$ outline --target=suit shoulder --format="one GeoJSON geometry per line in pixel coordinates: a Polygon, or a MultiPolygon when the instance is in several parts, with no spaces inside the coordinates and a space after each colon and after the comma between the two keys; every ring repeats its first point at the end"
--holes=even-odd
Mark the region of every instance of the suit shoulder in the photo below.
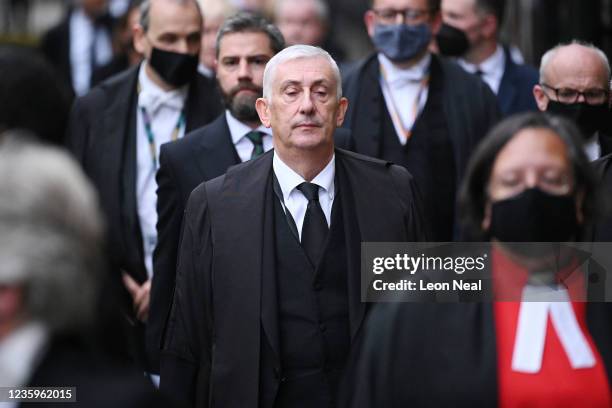
{"type": "Polygon", "coordinates": [[[336,148],[336,153],[338,157],[351,163],[367,165],[373,168],[384,169],[394,165],[393,163],[388,161],[373,157],[357,153],[339,148],[336,148]]]}
{"type": "Polygon", "coordinates": [[[75,105],[85,106],[83,107],[93,108],[95,114],[99,115],[101,110],[114,101],[118,93],[129,88],[135,87],[138,66],[128,70],[110,78],[89,90],[85,95],[78,97],[75,101],[75,105]]]}
{"type": "Polygon", "coordinates": [[[199,128],[190,132],[183,137],[177,140],[162,144],[160,148],[161,152],[167,156],[175,157],[178,156],[182,157],[190,153],[196,146],[201,137],[205,137],[206,133],[205,127],[199,128]]]}

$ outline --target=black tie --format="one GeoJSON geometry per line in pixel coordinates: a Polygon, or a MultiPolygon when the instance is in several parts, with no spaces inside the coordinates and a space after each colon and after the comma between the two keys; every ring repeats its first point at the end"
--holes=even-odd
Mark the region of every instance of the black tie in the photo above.
{"type": "Polygon", "coordinates": [[[481,78],[482,78],[482,77],[484,74],[484,72],[479,69],[481,68],[477,68],[476,72],[475,70],[475,75],[476,75],[481,78]]]}
{"type": "Polygon", "coordinates": [[[319,201],[319,186],[310,182],[305,182],[297,186],[297,187],[308,200],[308,204],[302,228],[301,240],[301,244],[313,266],[316,266],[320,258],[325,242],[328,231],[328,225],[319,201]]]}
{"type": "Polygon", "coordinates": [[[251,155],[251,159],[261,156],[264,152],[263,141],[263,133],[258,131],[252,131],[248,133],[247,132],[246,136],[253,144],[253,149],[251,155]]]}

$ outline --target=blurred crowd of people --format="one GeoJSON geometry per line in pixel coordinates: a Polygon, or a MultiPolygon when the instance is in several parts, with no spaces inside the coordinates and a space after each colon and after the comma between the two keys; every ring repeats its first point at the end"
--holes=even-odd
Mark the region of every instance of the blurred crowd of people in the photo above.
{"type": "MultiPolygon", "coordinates": [[[[73,0],[63,20],[43,36],[37,49],[0,44],[0,285],[0,386],[77,386],[77,402],[83,406],[354,407],[502,406],[507,407],[612,406],[612,302],[587,302],[575,292],[590,293],[606,285],[605,272],[567,283],[563,274],[576,263],[576,257],[519,249],[508,242],[612,242],[612,79],[604,33],[611,21],[600,18],[599,47],[579,36],[547,37],[534,25],[534,46],[527,51],[508,28],[524,10],[517,3],[530,3],[532,16],[550,8],[561,21],[573,2],[508,2],[501,0],[370,0],[360,3],[313,0],[73,0]],[[361,243],[366,242],[420,242],[490,242],[491,278],[496,290],[508,291],[508,273],[515,274],[516,295],[510,302],[364,304],[361,300],[361,243]],[[556,301],[526,302],[533,290],[554,287],[556,301]],[[360,28],[345,22],[357,13],[360,28]]],[[[610,12],[610,2],[600,0],[600,15],[610,12]]]]}

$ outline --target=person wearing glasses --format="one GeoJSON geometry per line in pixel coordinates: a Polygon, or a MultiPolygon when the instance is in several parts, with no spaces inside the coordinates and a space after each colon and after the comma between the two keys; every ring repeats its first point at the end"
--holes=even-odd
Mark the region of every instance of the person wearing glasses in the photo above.
{"type": "Polygon", "coordinates": [[[344,126],[351,129],[355,152],[385,159],[404,166],[412,173],[424,199],[425,216],[430,228],[431,238],[436,241],[449,241],[456,237],[455,218],[455,205],[456,189],[463,177],[467,161],[474,147],[500,116],[496,98],[487,85],[452,62],[429,52],[430,42],[441,25],[440,0],[373,0],[364,18],[368,33],[378,51],[345,70],[343,87],[350,102],[344,126]]]}
{"type": "Polygon", "coordinates": [[[533,93],[539,110],[563,116],[573,121],[581,129],[586,153],[591,161],[612,152],[612,137],[610,123],[610,84],[611,74],[609,62],[605,54],[599,49],[591,44],[574,41],[567,44],[560,44],[545,53],[541,60],[539,84],[534,86],[533,93]]]}

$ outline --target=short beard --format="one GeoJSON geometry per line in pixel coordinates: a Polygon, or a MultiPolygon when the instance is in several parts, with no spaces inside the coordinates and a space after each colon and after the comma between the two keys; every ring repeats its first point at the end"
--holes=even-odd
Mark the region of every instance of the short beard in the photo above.
{"type": "Polygon", "coordinates": [[[233,88],[227,93],[222,93],[224,105],[236,119],[242,122],[259,122],[260,120],[255,106],[256,100],[262,96],[262,88],[255,85],[252,83],[243,83],[233,88]],[[237,96],[238,92],[245,89],[249,89],[256,92],[256,94],[243,95],[237,96]]]}

